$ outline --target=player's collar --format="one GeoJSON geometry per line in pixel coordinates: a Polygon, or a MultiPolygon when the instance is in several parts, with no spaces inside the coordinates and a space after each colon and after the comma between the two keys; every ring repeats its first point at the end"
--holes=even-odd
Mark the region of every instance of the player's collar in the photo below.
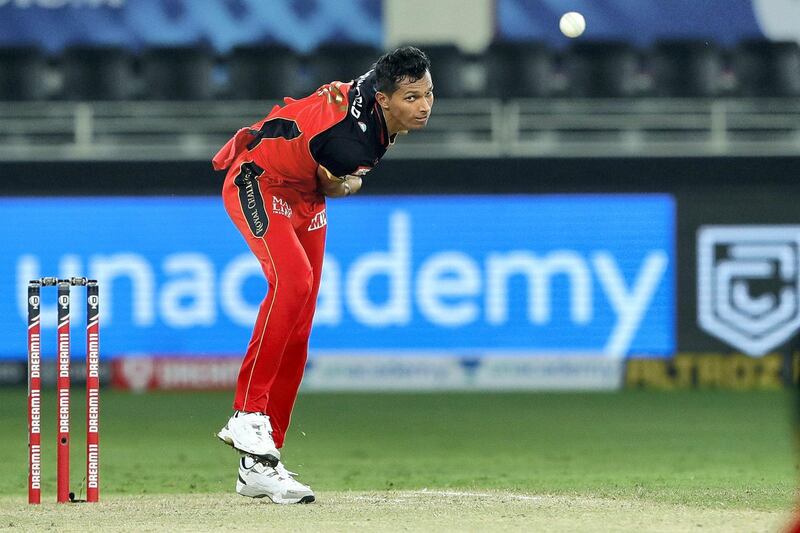
{"type": "Polygon", "coordinates": [[[389,135],[388,127],[386,121],[383,110],[376,100],[374,106],[375,113],[378,118],[378,122],[380,123],[380,140],[383,146],[387,147],[391,146],[394,142],[397,134],[389,135]]]}

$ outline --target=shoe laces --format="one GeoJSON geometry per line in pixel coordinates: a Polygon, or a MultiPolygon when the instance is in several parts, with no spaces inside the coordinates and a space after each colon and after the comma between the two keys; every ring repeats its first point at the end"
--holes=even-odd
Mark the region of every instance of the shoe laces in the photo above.
{"type": "Polygon", "coordinates": [[[293,477],[297,474],[286,469],[282,462],[279,462],[277,466],[274,469],[279,479],[286,483],[290,490],[294,490],[303,491],[310,490],[310,487],[300,482],[293,477]]]}
{"type": "Polygon", "coordinates": [[[281,476],[275,469],[264,463],[252,457],[246,455],[242,457],[241,463],[241,467],[246,470],[255,472],[261,474],[266,474],[268,477],[281,476]]]}

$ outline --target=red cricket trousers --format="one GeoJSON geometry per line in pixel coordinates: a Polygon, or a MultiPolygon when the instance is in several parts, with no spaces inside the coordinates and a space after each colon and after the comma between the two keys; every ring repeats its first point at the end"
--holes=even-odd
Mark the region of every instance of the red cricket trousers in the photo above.
{"type": "Polygon", "coordinates": [[[284,187],[270,185],[263,177],[264,171],[250,161],[230,167],[223,188],[223,198],[226,211],[259,261],[268,283],[268,293],[259,308],[253,332],[240,369],[233,408],[240,411],[266,413],[270,418],[276,447],[282,447],[305,366],[309,339],[321,276],[327,225],[324,196],[300,192],[284,187]]]}

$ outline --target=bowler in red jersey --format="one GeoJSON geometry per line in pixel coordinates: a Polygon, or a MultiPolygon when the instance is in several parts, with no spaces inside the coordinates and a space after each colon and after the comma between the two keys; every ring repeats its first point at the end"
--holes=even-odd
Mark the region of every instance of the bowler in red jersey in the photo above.
{"type": "Polygon", "coordinates": [[[310,96],[297,100],[286,97],[284,106],[275,106],[266,118],[237,132],[213,159],[214,169],[227,171],[222,194],[226,211],[258,260],[268,283],[268,292],[260,306],[253,332],[239,372],[232,416],[217,436],[242,454],[236,488],[239,494],[258,498],[266,496],[276,503],[313,503],[313,490],[295,479],[279,459],[307,358],[307,349],[321,276],[327,225],[325,200],[357,194],[367,173],[376,166],[399,133],[423,128],[429,119],[434,99],[429,59],[421,50],[407,45],[381,56],[370,71],[347,83],[335,81],[322,86],[310,96]]]}

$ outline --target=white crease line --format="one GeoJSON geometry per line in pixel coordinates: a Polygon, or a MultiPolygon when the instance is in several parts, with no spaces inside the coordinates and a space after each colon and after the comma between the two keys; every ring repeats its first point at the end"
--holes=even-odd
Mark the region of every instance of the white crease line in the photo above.
{"type": "Polygon", "coordinates": [[[411,491],[412,494],[445,496],[457,496],[480,497],[488,498],[497,497],[506,497],[519,500],[538,501],[542,499],[541,497],[526,496],[506,493],[481,493],[452,491],[432,491],[427,489],[423,489],[418,491],[411,491]]]}
{"type": "Polygon", "coordinates": [[[368,501],[376,503],[405,503],[409,501],[409,497],[427,496],[450,497],[506,498],[524,501],[542,501],[543,497],[530,496],[499,492],[500,493],[485,493],[453,491],[437,491],[425,489],[414,491],[401,491],[393,493],[379,493],[372,495],[366,495],[348,496],[347,499],[362,501],[368,501]]]}

